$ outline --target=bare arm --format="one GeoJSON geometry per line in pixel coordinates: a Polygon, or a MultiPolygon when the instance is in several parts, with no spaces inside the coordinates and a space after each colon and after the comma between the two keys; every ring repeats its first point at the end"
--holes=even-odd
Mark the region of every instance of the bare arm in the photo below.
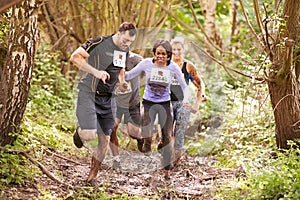
{"type": "Polygon", "coordinates": [[[122,92],[126,92],[124,91],[129,90],[129,83],[125,81],[125,68],[122,68],[120,72],[118,77],[119,83],[119,90],[122,92]]]}
{"type": "Polygon", "coordinates": [[[110,75],[105,71],[101,70],[98,70],[90,65],[88,63],[86,60],[89,56],[89,54],[81,47],[79,47],[73,52],[70,58],[70,61],[77,67],[81,70],[82,70],[93,75],[97,78],[103,81],[104,84],[107,78],[108,81],[110,79],[110,75]]]}
{"type": "Polygon", "coordinates": [[[125,81],[125,68],[122,68],[119,74],[118,78],[120,83],[126,82],[125,81]]]}
{"type": "Polygon", "coordinates": [[[192,81],[193,83],[197,88],[196,104],[195,104],[193,109],[196,110],[198,110],[199,105],[201,101],[206,101],[207,99],[205,92],[205,85],[203,81],[199,75],[198,74],[196,69],[194,65],[190,63],[188,63],[187,66],[187,71],[191,76],[194,80],[192,81]]]}

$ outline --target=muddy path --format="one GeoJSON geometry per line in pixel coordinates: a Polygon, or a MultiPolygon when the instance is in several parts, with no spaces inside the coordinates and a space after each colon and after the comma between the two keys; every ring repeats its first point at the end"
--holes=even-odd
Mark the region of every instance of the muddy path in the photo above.
{"type": "Polygon", "coordinates": [[[118,195],[122,195],[126,194],[130,197],[140,196],[143,199],[214,199],[213,196],[214,191],[223,184],[225,180],[233,178],[240,175],[240,169],[228,170],[219,168],[215,166],[216,160],[212,157],[203,157],[184,155],[182,163],[171,171],[171,180],[165,180],[160,165],[161,154],[153,152],[151,155],[145,155],[136,151],[120,150],[121,160],[121,169],[116,170],[112,168],[112,157],[109,150],[96,178],[90,185],[85,182],[89,172],[91,156],[90,151],[81,149],[80,151],[86,151],[82,157],[57,152],[55,153],[48,151],[44,154],[43,159],[39,161],[59,182],[52,179],[44,172],[32,182],[26,182],[21,185],[11,185],[5,188],[1,193],[1,199],[41,199],[38,197],[44,197],[47,192],[50,196],[62,199],[81,199],[78,194],[86,193],[85,199],[94,199],[92,193],[103,191],[107,196],[112,198],[118,195]]]}

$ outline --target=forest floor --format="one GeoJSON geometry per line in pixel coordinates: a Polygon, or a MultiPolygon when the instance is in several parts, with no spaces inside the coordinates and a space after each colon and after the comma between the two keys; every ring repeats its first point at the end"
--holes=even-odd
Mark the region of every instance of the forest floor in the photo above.
{"type": "Polygon", "coordinates": [[[213,194],[216,189],[224,184],[226,180],[234,178],[242,174],[241,169],[223,169],[216,167],[214,158],[210,157],[203,157],[184,155],[182,163],[171,171],[171,180],[165,180],[160,165],[161,154],[154,152],[150,155],[145,155],[136,151],[128,151],[120,148],[121,162],[121,169],[116,170],[112,169],[112,156],[108,153],[95,180],[90,185],[85,182],[89,172],[91,156],[88,149],[82,148],[77,151],[86,151],[86,155],[80,156],[70,156],[70,154],[54,153],[50,151],[45,151],[44,159],[39,162],[44,170],[42,174],[33,180],[35,182],[26,182],[21,185],[11,185],[1,192],[2,199],[47,199],[44,193],[48,193],[51,198],[54,197],[61,199],[93,199],[93,193],[101,191],[112,199],[119,199],[116,197],[126,194],[130,197],[140,196],[143,199],[214,199],[213,194]],[[80,191],[82,198],[77,196],[80,191]]]}
{"type": "MultiPolygon", "coordinates": [[[[220,167],[217,160],[212,156],[192,156],[184,153],[181,164],[171,170],[171,179],[165,181],[161,164],[161,155],[155,150],[155,144],[152,145],[152,151],[151,155],[146,155],[137,151],[135,140],[125,138],[124,144],[119,148],[121,163],[121,169],[112,169],[113,160],[110,149],[108,150],[97,176],[91,183],[87,183],[86,180],[89,173],[92,154],[93,144],[87,144],[81,149],[74,148],[71,152],[58,152],[57,150],[45,148],[42,158],[39,159],[25,155],[30,162],[41,171],[40,175],[34,178],[34,181],[26,181],[20,185],[10,185],[0,192],[0,199],[25,199],[29,200],[34,199],[63,199],[68,200],[79,199],[104,199],[103,195],[99,198],[99,193],[104,195],[107,199],[125,199],[137,197],[139,199],[202,199],[208,200],[215,199],[215,192],[229,181],[242,176],[244,171],[240,168],[231,169],[220,167]]],[[[122,133],[126,134],[122,127],[120,128],[122,133]]],[[[193,134],[196,131],[192,130],[193,134]]]]}

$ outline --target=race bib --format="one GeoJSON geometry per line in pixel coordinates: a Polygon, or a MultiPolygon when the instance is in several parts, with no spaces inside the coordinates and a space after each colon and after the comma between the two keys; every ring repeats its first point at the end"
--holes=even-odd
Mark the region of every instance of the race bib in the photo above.
{"type": "Polygon", "coordinates": [[[114,66],[121,67],[121,68],[125,68],[126,58],[126,52],[119,51],[115,50],[114,53],[113,58],[113,62],[114,66]]]}
{"type": "Polygon", "coordinates": [[[153,68],[151,71],[150,78],[150,82],[153,83],[158,83],[162,85],[168,85],[170,82],[170,72],[169,70],[153,68]]]}

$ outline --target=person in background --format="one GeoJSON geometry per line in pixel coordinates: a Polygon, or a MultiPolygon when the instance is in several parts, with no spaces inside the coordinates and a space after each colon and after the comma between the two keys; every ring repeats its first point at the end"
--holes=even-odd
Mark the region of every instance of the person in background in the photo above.
{"type": "Polygon", "coordinates": [[[114,119],[111,98],[115,86],[121,77],[119,77],[120,71],[125,69],[126,56],[129,51],[129,47],[135,39],[137,31],[135,26],[129,22],[125,22],[120,25],[118,30],[115,34],[108,36],[104,36],[91,39],[74,51],[69,60],[77,67],[88,74],[82,79],[81,79],[78,85],[79,92],[76,110],[76,114],[79,125],[76,129],[73,139],[75,146],[79,148],[83,146],[84,141],[88,141],[93,139],[98,136],[98,145],[93,154],[92,158],[90,171],[87,179],[88,183],[96,177],[101,164],[104,159],[114,125],[115,117],[114,119]]]}
{"type": "Polygon", "coordinates": [[[163,158],[162,160],[162,164],[164,171],[164,179],[170,179],[170,170],[172,159],[172,147],[171,142],[172,126],[173,122],[170,98],[170,87],[172,78],[174,75],[177,79],[184,92],[184,96],[183,103],[189,104],[188,88],[180,69],[177,64],[171,61],[172,55],[172,48],[169,41],[158,39],[152,48],[153,58],[147,58],[142,61],[132,70],[125,72],[125,81],[130,80],[144,72],[146,76],[146,85],[143,97],[142,105],[143,105],[144,112],[142,120],[142,134],[144,141],[143,151],[147,154],[151,152],[152,132],[155,119],[158,114],[158,123],[160,124],[162,136],[160,144],[158,145],[158,149],[161,153],[163,158]]]}
{"type": "MultiPolygon", "coordinates": [[[[141,125],[140,102],[140,82],[139,77],[134,77],[129,83],[124,85],[124,80],[121,80],[120,85],[115,89],[116,96],[115,101],[116,99],[116,118],[114,127],[111,135],[110,142],[111,140],[110,146],[113,156],[113,169],[121,168],[120,162],[120,158],[118,149],[119,141],[118,143],[117,130],[118,126],[121,121],[123,116],[124,124],[127,124],[127,129],[128,135],[132,138],[137,140],[137,145],[138,149],[142,152],[143,143],[144,141],[141,136],[140,125],[141,125]]],[[[129,71],[135,67],[143,58],[135,53],[129,52],[127,57],[125,71],[129,71]]]]}
{"type": "Polygon", "coordinates": [[[183,92],[177,80],[175,79],[172,80],[171,91],[171,100],[173,109],[174,129],[174,153],[173,162],[174,166],[178,165],[182,156],[184,148],[184,136],[190,116],[190,112],[195,112],[199,109],[199,105],[201,101],[206,101],[205,86],[204,82],[198,74],[195,65],[189,61],[184,58],[184,45],[183,38],[178,38],[178,37],[171,40],[172,50],[173,54],[172,59],[175,63],[177,63],[181,70],[185,80],[186,84],[189,84],[190,79],[197,88],[196,99],[196,103],[189,110],[183,106],[183,101],[184,97],[183,92]]]}

